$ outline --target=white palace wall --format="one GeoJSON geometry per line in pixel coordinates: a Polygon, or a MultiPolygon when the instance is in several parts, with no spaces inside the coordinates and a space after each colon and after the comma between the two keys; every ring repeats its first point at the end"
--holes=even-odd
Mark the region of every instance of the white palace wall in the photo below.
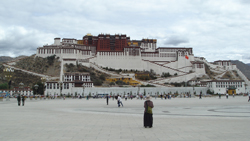
{"type": "MultiPolygon", "coordinates": [[[[77,49],[64,49],[68,51],[63,52],[63,49],[61,49],[61,54],[60,52],[56,52],[57,49],[49,49],[51,48],[45,49],[41,49],[45,52],[39,53],[39,49],[38,47],[36,56],[45,58],[46,57],[53,55],[55,55],[60,58],[61,61],[63,58],[74,59],[85,59],[93,56],[92,55],[91,51],[87,50],[82,50],[84,51],[77,49]],[[49,52],[46,50],[52,50],[54,51],[49,51],[49,52]]],[[[58,50],[60,50],[59,48],[58,50]]]]}
{"type": "Polygon", "coordinates": [[[142,61],[140,56],[132,56],[126,55],[122,52],[120,52],[120,55],[101,55],[99,51],[97,54],[97,56],[95,62],[97,64],[100,66],[105,67],[110,67],[116,69],[126,69],[131,70],[129,69],[139,70],[143,70],[143,66],[142,61]]]}

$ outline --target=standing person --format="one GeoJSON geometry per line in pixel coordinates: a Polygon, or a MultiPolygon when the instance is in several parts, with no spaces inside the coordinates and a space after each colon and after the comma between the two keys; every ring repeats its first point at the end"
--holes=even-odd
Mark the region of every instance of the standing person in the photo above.
{"type": "Polygon", "coordinates": [[[250,99],[250,93],[248,93],[249,98],[248,101],[249,103],[250,99]]]}
{"type": "Polygon", "coordinates": [[[18,105],[19,107],[21,102],[21,98],[20,94],[17,96],[18,105]]]}
{"type": "Polygon", "coordinates": [[[121,96],[118,96],[118,106],[119,108],[121,103],[122,107],[123,107],[122,99],[121,96]]]}
{"type": "Polygon", "coordinates": [[[228,100],[228,94],[227,92],[226,97],[228,100]]]}
{"type": "Polygon", "coordinates": [[[107,104],[108,106],[109,97],[107,94],[106,99],[107,104]]]}
{"type": "Polygon", "coordinates": [[[200,92],[200,95],[199,97],[201,100],[202,96],[202,92],[200,92]]]}
{"type": "Polygon", "coordinates": [[[22,106],[24,106],[25,100],[25,96],[23,94],[21,98],[22,102],[22,106]]]}
{"type": "Polygon", "coordinates": [[[144,127],[147,128],[147,127],[152,128],[153,122],[153,116],[152,109],[154,106],[152,101],[150,101],[151,97],[149,95],[148,97],[147,95],[146,100],[144,103],[144,109],[145,107],[144,114],[144,127]]]}
{"type": "Polygon", "coordinates": [[[219,93],[219,99],[221,99],[221,93],[219,93]]]}

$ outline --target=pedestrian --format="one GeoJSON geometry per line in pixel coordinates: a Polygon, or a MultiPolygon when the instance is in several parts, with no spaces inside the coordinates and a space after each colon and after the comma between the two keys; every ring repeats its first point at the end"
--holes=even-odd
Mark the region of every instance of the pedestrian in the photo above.
{"type": "Polygon", "coordinates": [[[107,106],[109,101],[109,96],[107,94],[106,98],[107,106]]]}
{"type": "Polygon", "coordinates": [[[17,96],[18,105],[19,107],[21,102],[21,98],[20,94],[17,96]]]}
{"type": "Polygon", "coordinates": [[[248,93],[249,98],[248,101],[249,103],[250,99],[250,93],[248,93]]]}
{"type": "Polygon", "coordinates": [[[118,104],[118,106],[119,108],[121,103],[122,107],[123,107],[122,99],[121,96],[118,95],[118,100],[117,98],[118,104]]]}
{"type": "Polygon", "coordinates": [[[202,92],[200,92],[200,95],[199,97],[201,100],[202,96],[202,92]]]}
{"type": "Polygon", "coordinates": [[[219,99],[221,99],[221,93],[219,93],[219,99]]]}
{"type": "Polygon", "coordinates": [[[228,100],[228,94],[227,92],[226,97],[228,100]]]}
{"type": "Polygon", "coordinates": [[[147,128],[147,127],[152,128],[153,122],[153,116],[152,109],[154,106],[152,101],[150,101],[151,97],[149,95],[148,97],[147,95],[146,100],[144,103],[144,109],[145,107],[144,114],[144,127],[147,128]]]}
{"type": "Polygon", "coordinates": [[[21,98],[22,102],[22,106],[24,106],[25,100],[25,96],[23,94],[21,98]]]}
{"type": "Polygon", "coordinates": [[[166,97],[167,97],[165,93],[164,96],[164,97],[166,101],[166,97]]]}

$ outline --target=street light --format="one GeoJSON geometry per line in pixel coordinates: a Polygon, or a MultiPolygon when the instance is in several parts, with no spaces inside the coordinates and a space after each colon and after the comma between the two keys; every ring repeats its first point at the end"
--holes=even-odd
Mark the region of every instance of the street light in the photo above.
{"type": "Polygon", "coordinates": [[[60,92],[60,97],[62,94],[62,86],[63,82],[61,81],[59,81],[58,84],[59,84],[60,92]]]}
{"type": "Polygon", "coordinates": [[[36,91],[36,96],[37,94],[37,90],[39,86],[40,85],[35,84],[37,85],[34,85],[34,87],[36,91]]]}
{"type": "Polygon", "coordinates": [[[83,88],[83,97],[84,95],[84,91],[85,87],[84,82],[82,86],[83,88]]]}
{"type": "MultiPolygon", "coordinates": [[[[19,89],[23,89],[24,83],[21,82],[21,83],[19,83],[19,89]]],[[[21,92],[22,92],[22,91],[21,92]]],[[[21,93],[22,94],[22,93],[21,93]]]]}
{"type": "Polygon", "coordinates": [[[139,83],[137,86],[138,86],[138,94],[139,96],[140,87],[139,83]]]}
{"type": "Polygon", "coordinates": [[[45,87],[46,87],[44,83],[45,81],[46,83],[47,78],[46,77],[42,77],[41,79],[43,86],[43,91],[42,95],[44,95],[45,87]]]}

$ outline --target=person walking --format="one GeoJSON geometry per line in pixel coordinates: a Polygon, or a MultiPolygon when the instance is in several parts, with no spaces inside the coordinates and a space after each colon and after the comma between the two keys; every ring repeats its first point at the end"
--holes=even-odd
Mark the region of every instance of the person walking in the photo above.
{"type": "Polygon", "coordinates": [[[21,98],[22,102],[22,106],[24,106],[25,100],[25,96],[23,94],[21,98]]]}
{"type": "Polygon", "coordinates": [[[121,103],[122,107],[123,107],[122,99],[120,95],[118,97],[118,106],[119,108],[121,103]]]}
{"type": "Polygon", "coordinates": [[[107,94],[106,98],[107,106],[109,101],[109,96],[107,94]]]}
{"type": "Polygon", "coordinates": [[[219,99],[221,99],[221,93],[219,93],[219,99]]]}
{"type": "Polygon", "coordinates": [[[153,116],[152,109],[154,106],[152,101],[150,101],[151,97],[149,96],[147,96],[145,101],[144,104],[144,109],[145,107],[144,114],[144,127],[147,128],[147,127],[152,128],[153,122],[153,116]]]}
{"type": "Polygon", "coordinates": [[[21,98],[20,94],[17,96],[18,106],[20,106],[21,102],[21,98]]]}
{"type": "Polygon", "coordinates": [[[226,97],[228,100],[228,94],[227,92],[226,97]]]}

